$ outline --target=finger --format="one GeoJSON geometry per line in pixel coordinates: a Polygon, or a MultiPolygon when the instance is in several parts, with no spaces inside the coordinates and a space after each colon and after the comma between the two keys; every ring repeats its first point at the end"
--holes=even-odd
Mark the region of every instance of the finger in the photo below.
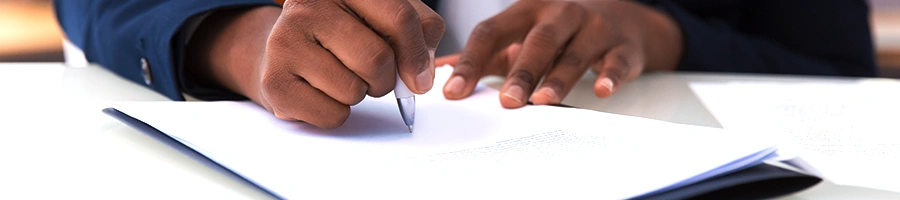
{"type": "Polygon", "coordinates": [[[458,62],[460,55],[458,54],[454,54],[452,55],[444,56],[436,59],[435,62],[436,67],[440,67],[445,65],[456,66],[458,62]]]}
{"type": "Polygon", "coordinates": [[[540,1],[520,1],[501,13],[480,23],[473,29],[456,65],[455,65],[453,74],[445,85],[444,92],[445,97],[449,99],[461,99],[471,94],[480,78],[484,75],[490,73],[485,69],[489,69],[488,64],[498,58],[503,59],[509,58],[497,54],[515,42],[521,41],[530,29],[533,23],[534,19],[532,10],[537,9],[531,4],[545,3],[540,1]]]}
{"type": "MultiPolygon", "coordinates": [[[[274,69],[286,69],[285,73],[294,74],[304,78],[310,85],[321,90],[330,97],[346,105],[355,105],[363,99],[368,88],[368,84],[360,78],[352,71],[346,67],[333,55],[317,43],[321,43],[323,38],[316,38],[317,34],[322,35],[318,30],[323,29],[314,26],[310,28],[312,35],[305,32],[280,31],[273,33],[268,42],[267,65],[274,69]],[[296,62],[301,59],[304,62],[296,62]]],[[[312,14],[304,12],[289,13],[290,17],[280,20],[288,26],[305,27],[306,22],[298,19],[305,19],[312,14]]],[[[327,16],[333,18],[338,18],[334,24],[340,26],[349,26],[347,21],[352,22],[356,20],[341,20],[339,16],[346,15],[336,8],[334,9],[321,9],[320,16],[327,16]]],[[[328,38],[324,38],[324,41],[335,41],[328,38]]],[[[278,72],[265,72],[269,74],[278,72]]]]}
{"type": "Polygon", "coordinates": [[[333,99],[321,91],[311,86],[308,82],[293,74],[287,73],[269,73],[269,76],[263,78],[264,92],[267,100],[276,117],[289,120],[293,119],[303,121],[318,127],[329,129],[337,128],[344,123],[349,116],[350,111],[350,107],[333,99]]]}
{"type": "Polygon", "coordinates": [[[575,85],[586,72],[592,62],[599,60],[603,52],[609,48],[610,44],[617,42],[616,38],[610,37],[609,30],[604,22],[599,17],[587,20],[582,27],[569,43],[566,48],[555,61],[555,65],[541,84],[532,95],[532,103],[539,105],[549,105],[561,103],[575,85]]]}
{"type": "Polygon", "coordinates": [[[284,120],[291,121],[298,121],[298,120],[293,118],[286,114],[282,113],[279,111],[273,111],[273,113],[276,117],[277,118],[284,120]]]}
{"type": "MultiPolygon", "coordinates": [[[[325,59],[317,56],[328,58],[335,57],[339,60],[338,64],[345,66],[368,85],[368,90],[363,92],[375,97],[381,97],[388,93],[394,88],[396,80],[396,64],[394,52],[390,45],[380,36],[361,23],[353,16],[344,12],[334,12],[328,15],[331,20],[329,24],[322,24],[314,30],[314,38],[328,51],[322,52],[315,52],[314,56],[303,56],[304,63],[317,63],[306,70],[321,71],[316,69],[334,65],[329,58],[329,65],[323,65],[326,63],[307,62],[307,60],[325,59]]],[[[330,94],[330,90],[321,87],[313,81],[314,77],[309,76],[318,76],[327,80],[342,77],[346,74],[319,73],[308,76],[303,76],[317,87],[330,94]]],[[[334,86],[344,87],[352,85],[339,85],[333,82],[334,86]]]]}
{"type": "Polygon", "coordinates": [[[519,59],[515,60],[512,68],[501,91],[500,100],[502,105],[507,108],[516,108],[525,106],[535,87],[542,77],[550,68],[563,48],[580,28],[582,23],[584,13],[584,9],[576,3],[566,2],[558,2],[549,7],[541,20],[531,29],[525,39],[519,59]]]}
{"type": "Polygon", "coordinates": [[[418,14],[421,21],[422,31],[424,39],[429,51],[432,61],[434,61],[434,52],[437,48],[445,32],[445,23],[442,17],[433,10],[430,7],[420,0],[408,0],[415,8],[418,14]]]}
{"type": "Polygon", "coordinates": [[[356,105],[364,99],[369,88],[369,84],[352,71],[345,66],[330,52],[318,46],[314,46],[303,49],[294,49],[298,55],[303,55],[302,58],[292,59],[291,62],[302,59],[304,64],[294,64],[293,73],[303,78],[312,86],[320,90],[332,98],[345,105],[356,105]]]}
{"type": "MultiPolygon", "coordinates": [[[[517,59],[518,54],[521,50],[521,45],[516,43],[510,45],[504,50],[496,54],[485,66],[491,66],[491,68],[486,68],[484,74],[499,74],[500,71],[505,72],[512,66],[512,62],[517,59]]],[[[467,88],[459,88],[469,84],[460,76],[452,76],[448,80],[443,89],[445,98],[453,100],[456,99],[460,99],[464,98],[470,94],[473,88],[468,88],[467,94],[463,96],[457,96],[457,94],[448,93],[451,91],[459,91],[467,88]]],[[[476,82],[482,77],[478,76],[474,79],[476,82]]],[[[454,72],[458,68],[454,65],[454,72]]]]}
{"type": "Polygon", "coordinates": [[[433,85],[434,69],[425,40],[423,32],[422,22],[414,6],[410,4],[407,0],[382,0],[378,1],[364,0],[345,0],[346,5],[354,12],[358,15],[379,34],[386,37],[393,49],[399,72],[401,78],[410,90],[420,94],[427,92],[433,85]]]}
{"type": "Polygon", "coordinates": [[[434,80],[434,68],[436,67],[435,62],[435,52],[445,32],[445,24],[443,18],[439,15],[421,0],[408,0],[415,8],[420,18],[421,22],[423,36],[428,49],[429,60],[427,66],[431,72],[431,79],[428,81],[433,84],[434,80]]]}
{"type": "Polygon", "coordinates": [[[598,72],[600,72],[594,86],[594,92],[599,97],[609,97],[625,82],[632,80],[638,76],[643,68],[643,59],[640,50],[626,45],[621,45],[611,49],[611,50],[604,55],[602,61],[598,63],[595,67],[599,67],[598,72]]]}

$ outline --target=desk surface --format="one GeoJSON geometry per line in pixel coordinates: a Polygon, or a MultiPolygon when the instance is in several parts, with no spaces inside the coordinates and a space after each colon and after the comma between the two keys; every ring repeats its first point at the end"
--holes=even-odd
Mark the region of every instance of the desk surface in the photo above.
{"type": "MultiPolygon", "coordinates": [[[[0,168],[0,197],[59,198],[85,197],[94,198],[163,199],[169,198],[186,199],[266,199],[265,195],[213,171],[170,148],[124,125],[100,112],[107,101],[169,101],[165,97],[119,77],[99,67],[73,68],[56,63],[0,63],[0,89],[5,96],[0,103],[0,120],[5,123],[0,128],[0,158],[4,163],[0,168]]],[[[594,96],[591,88],[593,81],[590,75],[581,81],[563,103],[569,105],[607,112],[702,126],[722,127],[687,86],[692,82],[721,82],[734,80],[796,82],[842,82],[854,79],[781,76],[762,76],[726,74],[677,73],[655,73],[647,74],[628,84],[617,94],[610,98],[600,99],[594,96]]],[[[793,199],[900,199],[900,194],[865,188],[835,185],[826,181],[811,189],[783,198],[793,199]]],[[[501,85],[498,78],[486,78],[483,82],[494,87],[501,85]]]]}

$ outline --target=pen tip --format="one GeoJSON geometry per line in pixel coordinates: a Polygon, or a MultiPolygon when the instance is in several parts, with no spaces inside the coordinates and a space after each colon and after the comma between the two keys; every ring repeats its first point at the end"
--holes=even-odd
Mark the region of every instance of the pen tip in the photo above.
{"type": "Polygon", "coordinates": [[[409,125],[408,128],[410,133],[412,133],[413,125],[409,125]]]}

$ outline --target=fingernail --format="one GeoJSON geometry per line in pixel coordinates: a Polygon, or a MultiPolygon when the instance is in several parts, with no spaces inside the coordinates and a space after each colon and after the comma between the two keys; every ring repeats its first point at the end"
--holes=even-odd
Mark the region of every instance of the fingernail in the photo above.
{"type": "Polygon", "coordinates": [[[444,88],[444,90],[448,93],[453,95],[454,96],[459,96],[462,92],[463,89],[465,85],[465,81],[463,77],[459,76],[453,76],[447,83],[444,88]]]}
{"type": "Polygon", "coordinates": [[[513,85],[509,87],[503,95],[508,97],[511,98],[519,103],[523,103],[522,99],[523,99],[524,92],[522,88],[520,86],[516,85],[513,85]]]}
{"type": "Polygon", "coordinates": [[[291,118],[281,113],[276,111],[275,113],[274,111],[274,115],[277,116],[275,117],[283,120],[290,120],[291,118]]]}
{"type": "Polygon", "coordinates": [[[429,62],[428,66],[430,66],[430,68],[434,68],[435,66],[435,49],[429,49],[428,52],[430,57],[429,58],[429,62]]]}
{"type": "Polygon", "coordinates": [[[553,103],[555,103],[559,101],[559,98],[556,92],[552,88],[548,87],[543,87],[545,88],[541,88],[538,92],[543,93],[550,98],[553,103]]]}
{"type": "Polygon", "coordinates": [[[614,85],[610,78],[604,78],[598,83],[601,85],[605,87],[612,93],[614,85]]]}
{"type": "Polygon", "coordinates": [[[434,55],[435,51],[430,49],[428,51],[430,57],[428,63],[426,63],[426,70],[425,70],[416,76],[417,88],[421,93],[427,92],[432,89],[433,85],[434,75],[434,59],[435,61],[434,55]]]}

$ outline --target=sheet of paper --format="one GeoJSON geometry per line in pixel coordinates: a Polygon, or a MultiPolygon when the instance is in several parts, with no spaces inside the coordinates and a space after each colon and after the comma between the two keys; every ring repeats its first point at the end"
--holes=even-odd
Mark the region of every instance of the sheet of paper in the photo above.
{"type": "Polygon", "coordinates": [[[691,83],[691,88],[725,129],[742,130],[749,133],[767,133],[772,137],[781,137],[780,154],[798,156],[807,162],[825,177],[838,184],[859,186],[900,192],[900,148],[900,131],[897,127],[896,114],[900,112],[900,82],[878,81],[849,81],[829,83],[779,83],[757,82],[703,83],[691,83]]]}
{"type": "MultiPolygon", "coordinates": [[[[439,91],[417,96],[417,109],[414,133],[409,133],[399,115],[396,103],[391,93],[382,98],[368,98],[352,108],[350,117],[340,129],[324,130],[301,123],[279,120],[262,108],[250,102],[122,102],[114,107],[199,150],[209,157],[281,196],[291,199],[323,198],[363,198],[380,197],[422,199],[520,198],[563,199],[583,198],[600,199],[623,199],[641,195],[661,189],[688,184],[719,173],[759,162],[774,151],[774,145],[766,140],[726,133],[719,129],[682,125],[647,119],[577,109],[542,106],[530,106],[519,109],[505,109],[500,106],[497,91],[480,86],[471,98],[456,101],[446,100],[439,91]]],[[[438,69],[435,88],[441,88],[453,68],[445,67],[438,69]]]]}

